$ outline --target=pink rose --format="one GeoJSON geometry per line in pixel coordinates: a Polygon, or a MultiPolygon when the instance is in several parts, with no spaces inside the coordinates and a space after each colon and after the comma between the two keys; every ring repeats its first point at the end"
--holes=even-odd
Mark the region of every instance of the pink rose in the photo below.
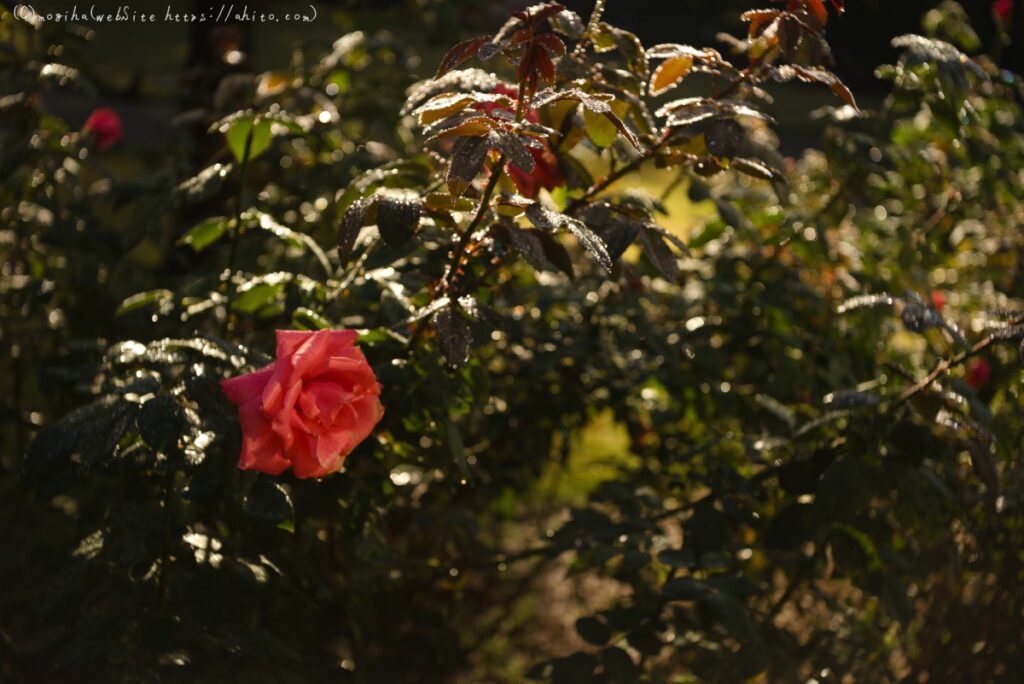
{"type": "Polygon", "coordinates": [[[239,468],[276,475],[291,467],[298,478],[321,477],[340,470],[348,454],[369,435],[384,413],[379,398],[381,387],[362,353],[355,344],[358,334],[350,330],[293,331],[278,330],[275,362],[257,371],[221,381],[221,386],[229,400],[238,405],[243,437],[239,468]]]}
{"type": "Polygon", "coordinates": [[[92,112],[84,124],[82,130],[95,136],[97,149],[102,151],[110,147],[123,137],[122,124],[120,118],[116,112],[109,108],[99,108],[92,112]]]}

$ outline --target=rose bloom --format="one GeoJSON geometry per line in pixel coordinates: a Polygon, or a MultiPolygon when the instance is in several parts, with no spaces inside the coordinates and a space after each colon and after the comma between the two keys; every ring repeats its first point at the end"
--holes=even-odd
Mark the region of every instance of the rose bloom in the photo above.
{"type": "Polygon", "coordinates": [[[293,331],[277,330],[276,361],[257,371],[221,381],[221,386],[228,399],[238,406],[243,437],[239,468],[278,475],[290,467],[298,478],[321,477],[340,470],[348,454],[369,435],[384,413],[379,398],[381,387],[362,353],[356,345],[357,332],[349,330],[293,331]]]}
{"type": "MultiPolygon", "coordinates": [[[[535,162],[533,171],[529,173],[511,163],[506,166],[507,172],[520,194],[534,200],[542,188],[550,191],[564,184],[565,180],[557,159],[546,140],[541,148],[530,148],[530,153],[535,162]]],[[[500,83],[493,89],[494,93],[508,96],[515,102],[519,94],[517,90],[500,83]]],[[[536,110],[531,109],[526,112],[525,119],[532,123],[539,123],[540,119],[536,110]]],[[[497,104],[485,103],[480,106],[488,115],[495,109],[507,109],[497,104]]]]}
{"type": "Polygon", "coordinates": [[[932,304],[936,311],[940,313],[944,310],[946,299],[944,292],[940,290],[936,290],[931,293],[931,298],[932,304]]]}
{"type": "Polygon", "coordinates": [[[993,13],[1002,20],[1005,21],[1009,20],[1014,10],[1014,0],[996,0],[993,3],[993,13]]]}
{"type": "Polygon", "coordinates": [[[96,148],[101,151],[109,148],[123,137],[123,130],[121,120],[117,113],[109,108],[100,108],[93,111],[83,125],[83,132],[92,134],[96,141],[96,148]]]}

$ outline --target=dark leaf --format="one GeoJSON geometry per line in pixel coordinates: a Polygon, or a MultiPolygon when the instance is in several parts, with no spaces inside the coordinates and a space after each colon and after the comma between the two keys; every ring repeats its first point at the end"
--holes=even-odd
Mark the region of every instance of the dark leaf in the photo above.
{"type": "Polygon", "coordinates": [[[143,404],[138,417],[139,434],[146,443],[155,450],[165,453],[170,453],[176,449],[179,441],[187,427],[187,423],[180,403],[173,397],[166,395],[159,395],[143,404]]]}
{"type": "Polygon", "coordinates": [[[702,598],[699,604],[702,614],[711,621],[719,624],[738,640],[746,643],[754,638],[754,627],[745,604],[734,596],[723,593],[715,593],[702,598]]]}
{"type": "Polygon", "coordinates": [[[645,228],[640,233],[639,242],[646,257],[665,278],[671,281],[676,281],[679,276],[679,267],[675,256],[665,243],[660,234],[645,228]]]}
{"type": "Polygon", "coordinates": [[[435,75],[435,79],[441,77],[462,63],[476,55],[480,48],[491,41],[491,36],[483,36],[464,41],[457,44],[450,49],[442,59],[435,75]]]}
{"type": "Polygon", "coordinates": [[[374,206],[374,198],[362,198],[352,203],[345,212],[340,223],[338,234],[338,256],[342,265],[346,265],[350,260],[361,229],[366,223],[368,210],[374,206]]]}
{"type": "Polygon", "coordinates": [[[457,139],[453,147],[451,160],[446,176],[449,192],[452,197],[459,197],[480,173],[489,150],[489,139],[482,137],[464,137],[457,139]]]}
{"type": "Polygon", "coordinates": [[[601,659],[605,674],[618,684],[628,684],[635,682],[639,673],[639,669],[625,650],[618,647],[610,647],[601,652],[601,659]]]}
{"type": "Polygon", "coordinates": [[[576,620],[575,627],[577,632],[584,640],[593,645],[598,646],[602,646],[608,642],[611,637],[611,633],[607,625],[602,621],[593,617],[583,617],[576,620]]]}
{"type": "Polygon", "coordinates": [[[412,238],[418,228],[422,207],[422,199],[413,191],[390,190],[381,192],[377,200],[377,225],[382,238],[391,248],[396,249],[400,248],[412,238]]]}
{"type": "Polygon", "coordinates": [[[580,221],[566,215],[545,208],[539,202],[527,207],[525,214],[534,226],[551,231],[566,230],[573,234],[586,250],[590,252],[606,270],[611,271],[613,267],[611,259],[604,243],[596,234],[580,221]]]}
{"type": "Polygon", "coordinates": [[[708,593],[708,587],[704,583],[689,577],[671,579],[662,587],[662,596],[667,600],[683,600],[685,601],[697,599],[708,593]]]}
{"type": "Polygon", "coordinates": [[[432,319],[433,325],[436,332],[441,350],[450,366],[459,367],[465,364],[469,358],[472,341],[470,329],[459,305],[454,302],[449,302],[434,313],[432,319]]]}
{"type": "Polygon", "coordinates": [[[282,485],[275,482],[267,476],[260,475],[255,481],[245,498],[243,506],[246,513],[255,518],[265,522],[280,526],[288,526],[294,523],[294,509],[291,497],[282,485]]]}
{"type": "Polygon", "coordinates": [[[506,155],[511,162],[526,173],[532,173],[535,166],[535,160],[532,154],[520,137],[513,133],[507,132],[501,132],[495,134],[492,142],[493,146],[506,155]]]}

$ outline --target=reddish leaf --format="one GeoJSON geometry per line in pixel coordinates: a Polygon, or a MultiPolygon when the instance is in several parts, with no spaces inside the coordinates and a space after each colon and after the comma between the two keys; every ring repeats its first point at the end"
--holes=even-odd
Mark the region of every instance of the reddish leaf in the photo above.
{"type": "Polygon", "coordinates": [[[563,56],[566,52],[566,47],[564,43],[559,37],[552,33],[546,33],[536,37],[537,43],[543,46],[548,52],[554,56],[563,56]]]}
{"type": "Polygon", "coordinates": [[[442,60],[436,73],[434,78],[438,78],[475,55],[483,45],[490,42],[490,36],[483,36],[461,42],[452,47],[442,60]]]}

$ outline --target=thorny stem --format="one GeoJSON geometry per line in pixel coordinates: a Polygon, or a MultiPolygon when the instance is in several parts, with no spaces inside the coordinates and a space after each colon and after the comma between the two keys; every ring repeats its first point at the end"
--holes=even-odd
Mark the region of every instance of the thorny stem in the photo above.
{"type": "Polygon", "coordinates": [[[224,331],[225,337],[232,329],[232,319],[231,308],[233,296],[232,281],[236,268],[239,237],[241,230],[246,173],[254,134],[254,126],[250,126],[245,142],[244,149],[239,169],[238,189],[235,199],[235,211],[234,224],[231,236],[228,267],[226,278],[227,285],[226,304],[226,313],[224,321],[224,331]]]}
{"type": "MultiPolygon", "coordinates": [[[[447,289],[451,289],[458,276],[466,250],[473,235],[483,220],[490,207],[491,199],[505,168],[506,155],[502,152],[492,168],[491,175],[484,190],[476,212],[470,223],[460,235],[453,251],[451,264],[445,278],[447,289]]],[[[520,123],[527,110],[526,105],[525,84],[520,82],[518,91],[515,121],[520,123]]]]}

